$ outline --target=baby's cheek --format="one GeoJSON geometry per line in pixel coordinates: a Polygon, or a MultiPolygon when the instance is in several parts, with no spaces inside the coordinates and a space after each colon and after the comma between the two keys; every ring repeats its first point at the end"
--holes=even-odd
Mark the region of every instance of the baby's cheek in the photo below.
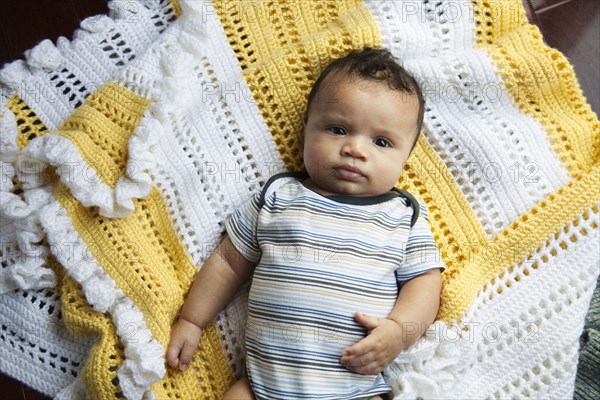
{"type": "Polygon", "coordinates": [[[309,150],[305,150],[304,159],[305,166],[310,175],[311,171],[315,173],[322,169],[327,162],[326,158],[321,149],[317,147],[318,148],[313,148],[309,150]]]}

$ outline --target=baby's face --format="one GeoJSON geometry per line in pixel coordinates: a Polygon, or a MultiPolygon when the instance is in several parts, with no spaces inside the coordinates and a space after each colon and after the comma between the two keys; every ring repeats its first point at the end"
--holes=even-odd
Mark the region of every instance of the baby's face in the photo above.
{"type": "Polygon", "coordinates": [[[321,194],[340,194],[356,196],[374,196],[386,193],[395,185],[402,172],[403,166],[410,154],[417,132],[417,120],[419,109],[417,96],[389,89],[386,83],[366,81],[359,78],[349,79],[338,73],[334,73],[324,80],[308,114],[304,130],[304,163],[310,178],[306,184],[321,194]]]}

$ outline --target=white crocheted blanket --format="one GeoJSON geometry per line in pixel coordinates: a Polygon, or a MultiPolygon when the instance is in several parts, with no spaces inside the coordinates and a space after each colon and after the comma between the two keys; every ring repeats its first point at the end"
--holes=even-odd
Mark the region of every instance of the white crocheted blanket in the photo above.
{"type": "Polygon", "coordinates": [[[1,250],[0,317],[0,370],[43,393],[60,398],[198,398],[218,398],[243,370],[244,292],[207,329],[191,370],[183,374],[165,368],[164,353],[169,331],[194,274],[221,237],[224,219],[262,186],[272,173],[301,167],[300,130],[306,95],[319,72],[329,61],[355,48],[380,45],[389,48],[423,84],[426,100],[424,132],[399,184],[427,203],[433,231],[446,267],[439,319],[416,345],[403,352],[385,371],[396,398],[572,397],[578,354],[578,339],[599,272],[599,122],[580,91],[572,69],[565,57],[544,44],[537,28],[527,23],[520,1],[463,0],[231,2],[183,0],[112,1],[110,14],[85,19],[71,40],[45,41],[26,53],[26,60],[8,64],[0,71],[1,95],[0,184],[1,250]]]}

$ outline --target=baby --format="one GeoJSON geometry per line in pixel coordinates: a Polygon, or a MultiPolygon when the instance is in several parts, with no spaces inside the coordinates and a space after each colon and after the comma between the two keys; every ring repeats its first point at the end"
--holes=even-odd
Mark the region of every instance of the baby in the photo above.
{"type": "Polygon", "coordinates": [[[423,98],[418,84],[395,60],[387,50],[368,48],[333,61],[320,75],[309,95],[303,130],[305,171],[272,178],[259,193],[234,213],[226,223],[227,235],[198,273],[172,332],[167,352],[167,363],[182,370],[187,368],[198,345],[202,330],[232,298],[244,283],[252,279],[246,331],[247,377],[236,382],[225,395],[225,399],[375,399],[391,390],[381,373],[400,351],[414,343],[434,320],[438,311],[443,267],[427,220],[427,209],[408,193],[394,188],[419,135],[423,118],[423,98]]]}

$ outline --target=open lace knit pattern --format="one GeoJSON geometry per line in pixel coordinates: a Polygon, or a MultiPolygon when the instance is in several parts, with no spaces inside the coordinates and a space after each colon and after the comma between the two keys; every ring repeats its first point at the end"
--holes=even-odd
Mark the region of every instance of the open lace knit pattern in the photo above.
{"type": "Polygon", "coordinates": [[[397,398],[572,397],[578,354],[578,341],[599,271],[599,121],[582,95],[571,66],[563,55],[545,45],[537,28],[527,23],[520,1],[376,1],[214,2],[174,0],[131,1],[111,1],[111,15],[85,19],[71,41],[43,42],[1,70],[1,192],[0,203],[2,252],[0,370],[44,393],[59,398],[219,398],[243,370],[244,290],[206,329],[191,368],[183,374],[165,367],[164,355],[170,329],[195,273],[221,237],[225,218],[262,186],[272,173],[301,168],[301,126],[306,97],[320,70],[332,59],[368,45],[388,47],[423,84],[426,101],[424,132],[398,184],[426,202],[434,235],[447,268],[438,320],[418,343],[401,354],[385,372],[397,398]]]}

